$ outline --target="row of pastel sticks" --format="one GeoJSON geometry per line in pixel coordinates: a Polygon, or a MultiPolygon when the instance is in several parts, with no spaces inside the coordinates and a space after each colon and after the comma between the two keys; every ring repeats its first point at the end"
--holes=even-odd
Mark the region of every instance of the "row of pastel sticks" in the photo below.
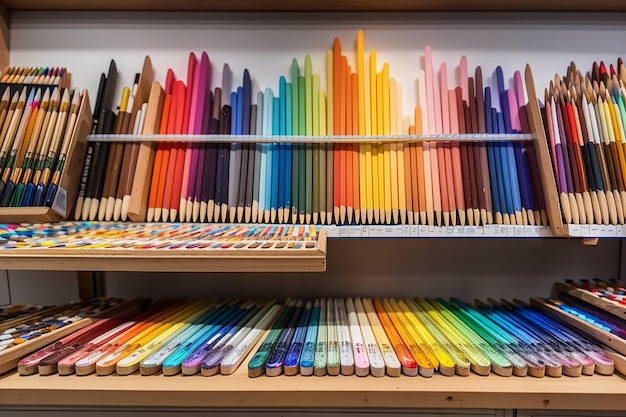
{"type": "Polygon", "coordinates": [[[618,318],[606,312],[596,308],[577,299],[572,297],[565,296],[564,299],[553,299],[547,300],[550,304],[554,305],[566,313],[579,318],[601,330],[606,332],[619,339],[626,340],[626,323],[623,318],[618,318]]]}
{"type": "Polygon", "coordinates": [[[64,222],[60,224],[7,227],[0,230],[0,242],[2,250],[43,248],[50,249],[151,249],[155,250],[192,249],[199,250],[256,249],[260,250],[277,249],[316,249],[317,231],[314,226],[298,225],[252,225],[220,224],[160,223],[154,224],[132,223],[134,227],[130,227],[126,224],[89,222],[83,223],[64,222]]]}
{"type": "Polygon", "coordinates": [[[234,373],[255,347],[259,346],[248,362],[248,375],[255,378],[261,375],[336,375],[381,376],[418,375],[429,377],[437,371],[444,375],[467,375],[472,371],[479,374],[550,376],[613,373],[613,363],[599,348],[526,305],[481,304],[478,308],[472,308],[459,300],[375,299],[346,298],[342,299],[321,299],[311,302],[288,300],[282,305],[272,300],[201,300],[195,301],[163,300],[136,315],[123,314],[101,320],[21,360],[17,367],[21,375],[59,373],[84,375],[92,373],[128,375],[138,371],[144,375],[202,374],[206,376],[234,373]]]}
{"type": "Polygon", "coordinates": [[[624,85],[626,70],[620,58],[617,63],[617,69],[612,65],[607,69],[604,63],[594,63],[591,71],[584,75],[572,63],[562,78],[557,75],[545,93],[544,122],[564,222],[578,224],[625,224],[626,198],[626,89],[624,85]]]}
{"type": "Polygon", "coordinates": [[[9,88],[5,89],[0,102],[0,207],[51,206],[54,199],[65,164],[69,147],[73,136],[82,99],[81,93],[77,90],[72,91],[55,87],[42,87],[33,86],[21,88],[11,96],[9,88]]]}
{"type": "Polygon", "coordinates": [[[551,376],[591,374],[613,374],[614,368],[612,360],[598,347],[522,303],[517,304],[492,302],[488,305],[479,302],[476,309],[455,298],[448,302],[442,299],[347,299],[318,300],[314,303],[290,302],[248,364],[249,376],[256,377],[265,374],[272,376],[281,374],[324,375],[352,374],[381,376],[418,375],[429,377],[438,371],[443,375],[467,375],[472,371],[480,375],[487,375],[491,372],[503,376],[551,376]]]}
{"type": "Polygon", "coordinates": [[[202,371],[203,375],[230,374],[235,371],[275,319],[282,306],[271,300],[220,300],[213,299],[190,302],[179,300],[164,300],[156,303],[138,315],[124,314],[102,320],[47,347],[21,360],[18,365],[19,374],[26,375],[35,373],[46,374],[56,373],[85,375],[95,372],[100,375],[116,374],[127,375],[139,371],[145,375],[160,373],[171,375],[182,373],[192,375],[202,371]]]}
{"type": "Polygon", "coordinates": [[[69,86],[69,75],[70,75],[64,67],[8,67],[4,69],[0,78],[0,84],[26,84],[49,85],[53,85],[62,87],[69,86]]]}
{"type": "Polygon", "coordinates": [[[577,288],[587,291],[596,296],[622,305],[626,305],[626,285],[618,280],[614,279],[605,280],[600,278],[595,278],[591,280],[583,279],[577,281],[570,279],[566,280],[566,283],[577,288]]]}
{"type": "MultiPolygon", "coordinates": [[[[99,314],[121,303],[122,299],[108,298],[103,298],[55,306],[41,306],[37,308],[32,308],[25,314],[17,316],[4,318],[0,323],[0,352],[6,353],[15,347],[20,346],[24,349],[24,344],[29,341],[52,333],[57,330],[88,317],[99,314]]],[[[0,364],[3,361],[0,356],[0,364]]]]}
{"type": "MultiPolygon", "coordinates": [[[[375,49],[369,55],[369,66],[365,65],[363,32],[358,32],[356,73],[352,70],[337,38],[326,56],[326,92],[320,84],[322,76],[313,73],[313,64],[309,56],[304,59],[304,75],[296,59],[292,61],[290,78],[281,75],[277,94],[270,88],[254,93],[250,73],[244,70],[242,85],[233,89],[231,68],[224,64],[221,87],[211,88],[211,64],[205,52],[199,60],[190,53],[186,83],[176,79],[172,71],[168,71],[164,86],[165,95],[153,133],[164,135],[203,134],[254,136],[251,140],[238,143],[160,143],[155,149],[154,162],[143,181],[150,184],[147,211],[147,221],[207,221],[344,224],[404,223],[437,225],[512,224],[546,224],[544,204],[533,148],[528,144],[508,142],[481,144],[451,142],[319,143],[254,143],[254,137],[303,136],[308,138],[349,136],[366,137],[372,136],[483,133],[501,134],[528,133],[523,84],[519,72],[514,75],[513,88],[506,89],[503,71],[497,68],[498,92],[483,87],[482,70],[477,68],[475,77],[468,77],[467,59],[461,58],[461,84],[449,90],[447,65],[442,63],[436,76],[430,48],[425,48],[426,68],[418,74],[419,95],[416,110],[405,117],[402,108],[402,88],[389,73],[389,64],[377,67],[375,49]]],[[[76,212],[76,219],[125,220],[126,212],[89,210],[81,209],[76,212]]],[[[121,177],[135,178],[132,166],[121,177]]],[[[107,197],[96,191],[93,198],[102,200],[107,197]]],[[[147,133],[140,125],[137,131],[147,133]]]]}

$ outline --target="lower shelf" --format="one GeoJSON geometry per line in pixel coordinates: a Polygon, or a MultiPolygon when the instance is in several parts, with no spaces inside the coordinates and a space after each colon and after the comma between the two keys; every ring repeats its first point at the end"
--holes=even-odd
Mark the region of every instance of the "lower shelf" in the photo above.
{"type": "Polygon", "coordinates": [[[37,406],[41,405],[163,407],[282,408],[475,408],[502,408],[569,410],[623,410],[626,399],[626,380],[617,375],[606,377],[598,376],[575,378],[508,378],[493,376],[446,377],[438,375],[428,379],[418,377],[382,378],[349,376],[345,377],[263,377],[256,379],[248,379],[246,366],[242,366],[235,374],[228,376],[203,377],[199,376],[106,376],[35,376],[21,377],[15,373],[0,377],[0,404],[37,406]]]}

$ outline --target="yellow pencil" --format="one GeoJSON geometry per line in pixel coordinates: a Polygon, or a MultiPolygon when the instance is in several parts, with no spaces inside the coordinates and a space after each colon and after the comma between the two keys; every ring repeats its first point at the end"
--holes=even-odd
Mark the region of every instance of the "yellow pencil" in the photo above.
{"type": "MultiPolygon", "coordinates": [[[[379,221],[381,224],[386,222],[387,194],[389,190],[385,183],[386,172],[385,165],[385,149],[383,143],[377,143],[377,153],[378,175],[375,179],[378,183],[379,207],[379,221]]],[[[377,102],[377,135],[384,135],[384,108],[383,81],[382,71],[376,74],[377,102]]],[[[391,209],[390,204],[391,200],[389,195],[389,214],[391,209]]]]}
{"type": "MultiPolygon", "coordinates": [[[[378,112],[377,89],[376,60],[376,51],[372,50],[370,54],[370,97],[371,119],[371,135],[378,135],[378,112]]],[[[378,169],[378,146],[376,143],[372,143],[371,147],[372,151],[371,166],[372,164],[372,176],[369,177],[372,184],[373,194],[373,219],[375,223],[379,223],[380,197],[380,192],[378,184],[378,178],[379,174],[378,169]]]]}
{"type": "MultiPolygon", "coordinates": [[[[361,137],[367,135],[366,130],[366,123],[370,123],[369,118],[366,118],[366,103],[369,103],[368,97],[365,92],[365,76],[364,53],[364,42],[363,31],[359,30],[357,36],[357,64],[358,92],[359,104],[358,102],[359,126],[358,133],[361,137]]],[[[367,172],[366,168],[367,152],[367,144],[361,144],[359,147],[359,180],[360,214],[363,224],[367,223],[366,217],[367,215],[367,172]]]]}
{"type": "MultiPolygon", "coordinates": [[[[394,224],[399,224],[399,211],[398,166],[397,153],[398,145],[395,143],[390,143],[390,168],[391,174],[390,178],[391,200],[392,220],[394,224]]],[[[390,124],[389,135],[397,135],[397,118],[396,114],[397,98],[397,88],[395,79],[389,77],[389,114],[390,124]]]]}
{"type": "MultiPolygon", "coordinates": [[[[393,202],[391,181],[392,174],[391,151],[391,145],[388,141],[383,145],[384,153],[383,159],[384,169],[384,175],[383,179],[385,192],[385,221],[388,225],[392,223],[392,216],[393,202]]],[[[388,63],[384,63],[381,75],[382,85],[382,103],[383,135],[389,136],[391,128],[390,124],[390,96],[389,67],[388,63]]]]}

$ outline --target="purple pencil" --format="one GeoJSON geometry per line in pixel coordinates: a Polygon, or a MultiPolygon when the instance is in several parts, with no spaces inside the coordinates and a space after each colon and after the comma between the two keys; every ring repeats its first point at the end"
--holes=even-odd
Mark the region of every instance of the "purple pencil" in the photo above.
{"type": "MultiPolygon", "coordinates": [[[[196,112],[196,116],[194,122],[194,134],[199,134],[208,133],[208,120],[211,113],[210,89],[211,81],[211,68],[208,53],[204,52],[201,57],[198,85],[198,98],[196,112]]],[[[203,143],[197,143],[198,151],[196,157],[196,170],[189,173],[195,177],[193,193],[191,193],[191,199],[188,199],[187,210],[187,220],[192,220],[197,223],[200,211],[201,196],[204,173],[204,169],[206,149],[207,145],[203,143]]]]}

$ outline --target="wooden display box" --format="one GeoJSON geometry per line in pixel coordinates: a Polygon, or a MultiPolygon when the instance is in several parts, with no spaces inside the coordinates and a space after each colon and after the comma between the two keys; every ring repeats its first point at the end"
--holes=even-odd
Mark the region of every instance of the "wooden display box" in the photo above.
{"type": "Polygon", "coordinates": [[[72,211],[77,198],[87,147],[87,136],[91,131],[93,120],[90,102],[87,91],[84,91],[73,136],[71,138],[63,171],[61,175],[57,192],[51,207],[44,206],[32,207],[0,207],[0,223],[49,223],[67,219],[72,211]]]}

